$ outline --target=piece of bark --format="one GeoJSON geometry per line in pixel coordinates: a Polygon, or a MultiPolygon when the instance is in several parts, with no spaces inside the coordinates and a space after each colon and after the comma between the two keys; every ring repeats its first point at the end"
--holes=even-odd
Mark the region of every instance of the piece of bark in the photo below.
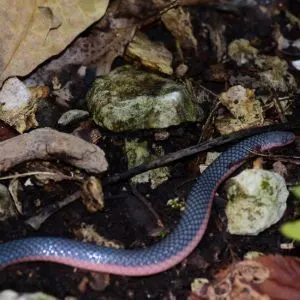
{"type": "Polygon", "coordinates": [[[38,159],[43,160],[48,160],[59,159],[77,167],[92,173],[100,173],[107,170],[108,164],[105,157],[105,153],[97,146],[72,135],[59,132],[50,128],[41,128],[19,136],[0,142],[0,172],[4,172],[13,167],[19,164],[30,160],[34,160],[38,159]]]}

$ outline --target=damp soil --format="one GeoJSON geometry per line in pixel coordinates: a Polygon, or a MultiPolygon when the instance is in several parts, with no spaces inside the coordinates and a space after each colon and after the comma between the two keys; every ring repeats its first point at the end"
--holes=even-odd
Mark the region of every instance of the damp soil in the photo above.
{"type": "MultiPolygon", "coordinates": [[[[282,220],[256,237],[232,236],[226,232],[226,219],[224,213],[224,209],[226,202],[221,186],[215,198],[214,203],[206,233],[195,251],[181,263],[168,271],[153,276],[132,278],[123,276],[107,275],[101,275],[58,264],[42,262],[34,262],[18,264],[8,267],[1,271],[0,282],[0,290],[11,289],[22,292],[42,291],[62,299],[71,296],[81,299],[170,299],[174,296],[178,299],[184,299],[190,294],[190,285],[193,279],[201,277],[210,278],[219,270],[240,259],[249,251],[258,251],[266,254],[275,253],[294,255],[300,255],[298,247],[291,250],[281,250],[281,244],[287,242],[280,234],[278,230],[281,224],[287,220],[293,218],[294,208],[293,198],[288,200],[288,208],[282,220]]],[[[108,239],[120,241],[126,248],[146,247],[160,241],[161,236],[152,237],[151,234],[156,227],[157,219],[132,192],[131,187],[126,181],[105,188],[106,202],[104,212],[88,213],[82,202],[78,201],[62,209],[47,220],[37,232],[33,230],[20,219],[3,222],[0,227],[1,240],[5,241],[28,236],[61,236],[76,239],[74,231],[81,227],[82,223],[93,225],[98,233],[108,239]]],[[[169,180],[154,190],[147,184],[137,186],[138,193],[145,196],[147,200],[164,224],[166,231],[171,231],[176,225],[180,218],[180,212],[173,209],[167,205],[168,199],[178,197],[185,199],[198,174],[194,167],[203,157],[195,156],[170,165],[171,174],[169,180]]],[[[41,199],[42,206],[52,202],[61,200],[76,189],[76,184],[61,183],[50,188],[25,187],[21,197],[28,215],[33,214],[36,209],[35,199],[41,199]]],[[[198,135],[197,126],[191,125],[184,128],[174,128],[170,137],[174,142],[163,141],[174,151],[194,143],[198,135]],[[185,135],[195,136],[187,141],[185,135]]],[[[127,166],[119,156],[121,147],[120,142],[112,149],[111,139],[117,140],[115,136],[111,136],[106,145],[101,145],[104,149],[108,147],[116,155],[108,156],[111,173],[120,172],[127,166]]],[[[224,151],[227,145],[214,150],[224,151]]],[[[20,172],[28,165],[18,167],[20,172]]],[[[149,133],[139,135],[149,138],[149,133]]]]}
{"type": "MultiPolygon", "coordinates": [[[[221,186],[215,198],[208,226],[204,236],[199,245],[188,258],[178,265],[167,271],[153,276],[133,278],[124,276],[97,274],[58,264],[43,262],[33,262],[12,265],[0,271],[0,290],[12,289],[23,293],[41,291],[63,300],[73,296],[77,299],[186,299],[190,292],[190,285],[193,279],[201,277],[211,279],[217,271],[241,259],[249,251],[257,251],[266,254],[300,255],[299,248],[295,243],[293,250],[283,250],[281,244],[289,242],[279,232],[279,228],[282,223],[295,217],[296,206],[293,197],[288,198],[288,207],[281,221],[257,236],[253,237],[232,236],[226,232],[226,219],[224,212],[226,201],[221,186]]],[[[0,222],[0,232],[1,242],[32,236],[58,236],[76,239],[76,231],[85,223],[93,226],[98,233],[108,239],[119,241],[127,248],[147,247],[160,241],[163,234],[152,234],[158,232],[157,215],[164,225],[164,235],[173,230],[180,219],[181,212],[167,205],[168,200],[178,197],[184,201],[199,174],[197,165],[204,160],[204,154],[183,159],[169,165],[171,175],[166,182],[155,189],[151,189],[150,184],[141,184],[136,187],[137,195],[128,181],[105,186],[105,206],[104,211],[90,214],[79,200],[65,207],[45,221],[37,232],[23,222],[30,216],[35,214],[45,206],[56,201],[60,201],[78,189],[78,185],[69,182],[49,183],[45,186],[37,184],[27,185],[21,180],[23,191],[20,196],[25,216],[15,219],[0,222]],[[140,200],[142,195],[155,212],[155,214],[140,200]]],[[[168,128],[169,136],[165,141],[154,141],[155,131],[115,134],[101,129],[102,138],[99,146],[105,151],[109,164],[109,170],[103,177],[126,171],[127,165],[123,150],[125,139],[137,138],[141,141],[145,140],[149,142],[149,151],[154,143],[163,147],[166,154],[197,144],[203,132],[203,123],[197,123],[168,128]]],[[[235,24],[228,33],[227,39],[246,37],[250,39],[255,37],[261,42],[262,52],[274,53],[274,49],[267,48],[271,37],[272,20],[268,19],[262,26],[261,20],[253,17],[252,22],[248,21],[242,26],[245,10],[240,14],[224,12],[220,7],[220,11],[214,10],[214,17],[217,23],[223,21],[235,24]],[[264,31],[259,30],[263,27],[264,31]]],[[[215,63],[214,48],[210,47],[204,48],[202,54],[194,62],[192,55],[188,60],[191,77],[216,94],[225,90],[227,85],[225,81],[217,82],[211,79],[209,65],[215,63]]],[[[295,178],[300,178],[299,172],[295,166],[287,164],[288,173],[287,180],[295,184],[295,178]]],[[[300,112],[297,94],[291,120],[296,119],[300,112]]],[[[28,171],[28,163],[15,168],[11,173],[28,171]]],[[[200,23],[208,20],[211,15],[207,10],[198,19],[200,23]]],[[[71,172],[72,168],[56,161],[56,167],[71,172]]],[[[213,105],[209,101],[203,105],[207,117],[213,105]]],[[[157,37],[157,28],[150,28],[147,32],[149,36],[157,37]]],[[[211,126],[205,129],[210,137],[217,136],[211,126]]],[[[224,151],[230,146],[226,145],[213,150],[224,151]]],[[[116,65],[125,63],[119,58],[114,64],[116,65]]],[[[88,132],[97,127],[93,123],[88,132]]],[[[64,131],[71,132],[73,128],[68,128],[64,131]]],[[[207,41],[203,41],[203,46],[207,45],[207,41]]],[[[292,153],[296,156],[296,148],[292,153]]],[[[170,50],[175,45],[169,45],[170,50]]],[[[281,153],[286,154],[285,148],[281,153]]],[[[84,92],[78,91],[81,96],[84,92]]],[[[165,31],[165,27],[159,30],[165,31]]],[[[229,66],[225,64],[225,70],[229,66]]]]}

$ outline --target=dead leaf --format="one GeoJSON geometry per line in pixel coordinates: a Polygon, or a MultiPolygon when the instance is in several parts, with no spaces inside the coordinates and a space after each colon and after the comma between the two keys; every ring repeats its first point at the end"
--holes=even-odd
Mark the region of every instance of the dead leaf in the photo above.
{"type": "Polygon", "coordinates": [[[7,78],[11,76],[23,76],[28,74],[41,63],[50,57],[59,53],[80,33],[93,23],[101,18],[104,14],[108,5],[109,0],[59,0],[40,0],[10,1],[0,0],[0,28],[6,28],[0,32],[1,53],[0,58],[0,85],[7,78]]]}
{"type": "Polygon", "coordinates": [[[74,229],[74,233],[76,236],[78,238],[84,242],[89,242],[94,243],[98,245],[105,246],[105,247],[119,249],[124,247],[121,243],[114,240],[109,240],[101,236],[95,229],[93,225],[89,225],[84,223],[82,223],[80,228],[76,229],[74,229]]]}
{"type": "Polygon", "coordinates": [[[101,183],[100,182],[96,177],[92,176],[91,176],[84,182],[83,187],[83,193],[84,197],[81,199],[88,210],[90,212],[102,211],[104,207],[104,196],[101,183]]]}
{"type": "Polygon", "coordinates": [[[255,91],[251,89],[247,89],[240,85],[230,87],[226,92],[221,93],[220,98],[220,102],[229,110],[233,117],[229,116],[225,116],[217,120],[215,124],[218,130],[222,135],[226,134],[243,129],[255,126],[261,126],[264,122],[263,109],[259,101],[255,97],[255,91]]]}
{"type": "MultiPolygon", "coordinates": [[[[194,36],[190,13],[185,9],[181,7],[177,7],[169,10],[161,16],[162,21],[166,27],[171,33],[179,44],[182,49],[187,49],[187,50],[191,49],[196,50],[198,42],[195,36],[194,36]]],[[[155,3],[160,3],[161,0],[156,0],[155,3]]]]}
{"type": "Polygon", "coordinates": [[[171,66],[172,62],[172,53],[161,43],[154,42],[149,39],[146,35],[139,31],[138,31],[134,37],[132,41],[128,46],[126,50],[126,55],[134,59],[138,59],[141,63],[143,65],[153,70],[161,72],[168,75],[172,75],[173,71],[171,66]]]}
{"type": "Polygon", "coordinates": [[[91,29],[88,35],[79,37],[60,55],[39,67],[35,71],[30,77],[31,80],[37,84],[53,82],[57,88],[56,89],[55,94],[60,96],[64,100],[68,100],[70,96],[68,94],[66,86],[62,88],[58,83],[57,76],[62,69],[71,64],[74,65],[82,65],[96,68],[97,75],[104,75],[109,73],[111,69],[111,66],[116,57],[123,55],[125,48],[132,39],[138,26],[139,21],[132,19],[119,18],[117,14],[119,9],[114,1],[109,7],[104,17],[97,23],[91,29]]]}
{"type": "Polygon", "coordinates": [[[220,272],[215,276],[216,280],[212,283],[205,282],[197,287],[194,284],[193,295],[188,299],[199,300],[207,299],[212,300],[237,300],[296,300],[300,299],[300,284],[298,279],[300,275],[300,260],[298,257],[274,255],[266,255],[253,260],[244,261],[230,265],[227,269],[220,272]]]}

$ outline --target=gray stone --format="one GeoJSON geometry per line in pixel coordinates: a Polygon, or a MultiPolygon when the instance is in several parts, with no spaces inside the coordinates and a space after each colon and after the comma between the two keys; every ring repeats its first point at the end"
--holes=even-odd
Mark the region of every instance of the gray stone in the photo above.
{"type": "Polygon", "coordinates": [[[246,235],[256,235],[268,228],[280,220],[283,215],[287,205],[286,202],[289,194],[283,177],[276,173],[267,170],[257,169],[249,169],[242,172],[236,176],[228,180],[226,186],[228,201],[225,211],[228,219],[228,230],[231,234],[246,235]]]}
{"type": "Polygon", "coordinates": [[[66,112],[59,118],[58,123],[58,124],[62,126],[66,126],[72,123],[83,119],[87,117],[90,114],[86,111],[77,109],[73,109],[66,112]]]}
{"type": "Polygon", "coordinates": [[[194,122],[203,118],[203,112],[193,100],[183,85],[157,75],[137,69],[131,66],[123,66],[116,69],[109,74],[96,80],[87,95],[87,102],[88,108],[94,120],[97,124],[115,132],[130,131],[142,129],[157,128],[166,128],[173,125],[178,125],[184,122],[194,122]]]}

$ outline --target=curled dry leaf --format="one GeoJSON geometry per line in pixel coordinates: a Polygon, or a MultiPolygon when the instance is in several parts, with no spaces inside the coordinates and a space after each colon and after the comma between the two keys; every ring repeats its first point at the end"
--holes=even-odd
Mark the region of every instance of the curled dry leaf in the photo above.
{"type": "MultiPolygon", "coordinates": [[[[192,26],[190,13],[182,7],[178,7],[169,10],[161,16],[162,21],[167,28],[171,33],[179,44],[182,49],[187,49],[187,50],[191,49],[196,51],[198,42],[193,32],[193,26],[192,26]]],[[[162,0],[157,0],[154,2],[160,3],[162,0]]]]}
{"type": "Polygon", "coordinates": [[[194,36],[190,13],[189,14],[188,10],[178,5],[188,5],[203,4],[207,2],[213,2],[210,0],[198,0],[199,3],[190,0],[188,1],[159,0],[148,1],[138,0],[124,0],[120,2],[119,11],[121,15],[128,16],[133,16],[146,19],[152,16],[158,17],[161,16],[161,20],[174,37],[182,49],[190,50],[191,49],[195,51],[198,43],[196,37],[194,36]]]}
{"type": "Polygon", "coordinates": [[[104,206],[104,196],[101,183],[97,179],[96,177],[92,176],[90,177],[89,177],[87,181],[84,182],[83,186],[83,190],[84,196],[82,200],[86,207],[90,212],[94,212],[103,210],[104,206]]]}
{"type": "Polygon", "coordinates": [[[99,235],[97,231],[95,229],[93,225],[89,225],[84,223],[82,223],[80,228],[76,230],[74,230],[75,235],[84,242],[90,242],[95,243],[102,246],[118,249],[123,248],[123,247],[120,243],[113,240],[109,240],[99,235]]]}
{"type": "Polygon", "coordinates": [[[172,53],[161,43],[154,42],[149,39],[146,35],[139,31],[137,32],[132,41],[128,46],[126,51],[126,55],[134,59],[138,59],[141,63],[143,65],[153,70],[161,72],[168,75],[172,75],[173,71],[171,66],[172,62],[172,53]]]}
{"type": "Polygon", "coordinates": [[[22,215],[23,215],[23,208],[21,200],[19,198],[19,191],[22,190],[22,187],[19,180],[16,178],[9,183],[9,192],[14,203],[14,206],[19,214],[22,215]]]}
{"type": "Polygon", "coordinates": [[[283,256],[277,255],[270,255],[260,257],[255,260],[245,261],[234,264],[225,270],[217,274],[215,282],[211,284],[203,284],[200,289],[194,291],[194,295],[189,299],[197,300],[212,299],[227,300],[276,300],[296,300],[300,299],[300,283],[297,279],[300,275],[300,259],[296,257],[283,256]]]}
{"type": "Polygon", "coordinates": [[[234,117],[225,116],[220,119],[216,120],[216,127],[222,135],[226,134],[253,126],[261,126],[264,122],[263,111],[262,107],[260,103],[255,97],[255,91],[251,89],[247,89],[240,85],[238,85],[230,88],[225,92],[220,95],[220,100],[223,105],[226,106],[231,113],[234,117]]]}
{"type": "Polygon", "coordinates": [[[11,196],[10,194],[10,190],[8,190],[6,186],[2,184],[0,184],[0,220],[3,221],[9,218],[18,216],[17,215],[16,206],[15,206],[11,196]]]}
{"type": "Polygon", "coordinates": [[[5,28],[5,30],[1,30],[0,35],[1,52],[0,53],[0,84],[7,78],[11,76],[23,76],[28,74],[41,63],[50,57],[59,53],[80,33],[93,23],[98,20],[104,15],[109,1],[107,0],[89,0],[85,1],[79,0],[39,0],[35,1],[31,0],[19,1],[1,1],[0,10],[0,28],[5,28]]]}
{"type": "MultiPolygon", "coordinates": [[[[104,18],[103,18],[91,28],[90,33],[86,36],[82,36],[78,38],[61,54],[40,67],[30,76],[30,82],[39,83],[47,83],[52,82],[52,84],[55,88],[54,94],[58,96],[65,103],[71,96],[67,85],[63,87],[60,84],[57,79],[57,75],[68,65],[78,65],[91,66],[96,69],[97,75],[103,75],[109,73],[111,69],[111,65],[116,57],[123,55],[125,47],[132,40],[139,22],[134,19],[119,18],[117,15],[118,11],[118,1],[111,3],[104,18]]],[[[68,107],[67,103],[63,104],[68,107]]]]}

